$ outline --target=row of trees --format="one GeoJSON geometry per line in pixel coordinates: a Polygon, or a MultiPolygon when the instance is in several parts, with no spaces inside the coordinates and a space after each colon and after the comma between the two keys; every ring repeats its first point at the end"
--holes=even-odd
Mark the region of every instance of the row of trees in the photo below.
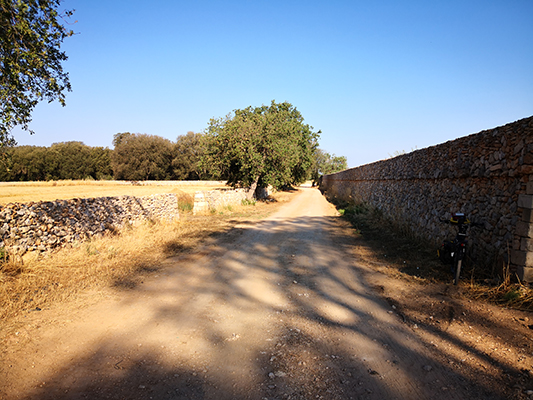
{"type": "MultiPolygon", "coordinates": [[[[115,135],[115,150],[101,147],[91,147],[77,141],[56,143],[49,147],[29,146],[5,147],[0,150],[0,181],[39,181],[73,179],[74,180],[85,179],[104,180],[109,179],[132,180],[175,180],[200,179],[200,175],[195,172],[197,160],[183,156],[188,150],[184,144],[188,139],[197,138],[202,135],[190,132],[179,138],[177,143],[173,143],[169,140],[158,136],[124,133],[115,135]]],[[[193,147],[189,151],[196,151],[193,147]]]]}
{"type": "Polygon", "coordinates": [[[111,179],[113,173],[110,163],[112,150],[107,148],[86,146],[81,142],[66,142],[64,143],[56,143],[49,147],[27,146],[10,147],[1,149],[0,154],[0,181],[38,181],[72,179],[111,179]]]}
{"type": "Polygon", "coordinates": [[[190,131],[186,134],[178,137],[176,143],[162,137],[144,134],[119,133],[114,136],[113,144],[115,148],[111,155],[111,165],[115,179],[124,180],[198,180],[212,178],[211,174],[200,169],[199,162],[203,153],[202,140],[203,134],[190,131]]]}
{"type": "Polygon", "coordinates": [[[113,140],[114,150],[100,147],[91,147],[79,142],[56,143],[49,147],[24,146],[3,148],[0,152],[0,181],[24,181],[74,179],[171,180],[226,179],[232,186],[257,187],[271,185],[277,188],[287,185],[300,183],[310,178],[316,181],[320,175],[330,173],[347,168],[345,157],[336,157],[318,148],[318,139],[320,132],[313,132],[312,128],[303,122],[303,118],[296,108],[287,102],[278,104],[273,101],[271,105],[237,110],[223,118],[211,120],[205,133],[190,132],[177,138],[176,143],[159,136],[126,132],[115,134],[113,140]]]}

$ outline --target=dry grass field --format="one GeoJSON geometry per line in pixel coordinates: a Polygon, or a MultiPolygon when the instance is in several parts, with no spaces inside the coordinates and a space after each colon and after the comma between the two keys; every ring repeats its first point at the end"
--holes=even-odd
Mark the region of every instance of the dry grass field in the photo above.
{"type": "Polygon", "coordinates": [[[154,194],[171,193],[183,193],[192,194],[196,191],[203,190],[211,190],[226,187],[224,182],[212,182],[162,181],[135,183],[123,181],[51,181],[49,182],[0,182],[0,206],[9,203],[22,203],[40,201],[52,201],[61,199],[88,198],[127,195],[138,196],[146,196],[154,194]]]}

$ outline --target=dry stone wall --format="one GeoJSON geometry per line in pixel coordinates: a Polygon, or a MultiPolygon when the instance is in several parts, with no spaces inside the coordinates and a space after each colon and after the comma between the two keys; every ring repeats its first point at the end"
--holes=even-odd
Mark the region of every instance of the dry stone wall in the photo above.
{"type": "Polygon", "coordinates": [[[453,212],[465,212],[473,221],[485,221],[485,229],[471,229],[470,242],[470,256],[477,266],[489,271],[508,263],[520,279],[533,283],[533,116],[509,124],[386,160],[324,176],[320,188],[329,197],[352,202],[365,202],[375,206],[398,225],[409,229],[417,236],[437,243],[453,233],[443,224],[439,223],[439,217],[449,216],[453,212]]]}
{"type": "Polygon", "coordinates": [[[195,214],[204,213],[219,208],[243,203],[241,202],[246,199],[247,191],[244,189],[237,189],[235,190],[223,190],[201,191],[195,192],[193,212],[195,214]]]}
{"type": "Polygon", "coordinates": [[[86,239],[99,234],[121,228],[128,224],[135,225],[145,220],[172,220],[179,217],[177,194],[161,194],[142,197],[127,196],[64,200],[60,200],[49,202],[15,203],[0,206],[0,248],[4,247],[10,252],[21,255],[33,251],[45,251],[86,239]]]}

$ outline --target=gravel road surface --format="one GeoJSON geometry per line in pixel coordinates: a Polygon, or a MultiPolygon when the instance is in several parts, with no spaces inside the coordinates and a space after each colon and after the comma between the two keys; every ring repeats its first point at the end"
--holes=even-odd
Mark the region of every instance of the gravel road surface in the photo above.
{"type": "Polygon", "coordinates": [[[314,188],[303,188],[298,195],[275,214],[262,221],[241,225],[192,252],[169,260],[164,268],[136,287],[113,295],[93,296],[86,306],[56,312],[52,310],[40,313],[42,324],[26,347],[9,353],[0,393],[7,399],[374,399],[497,399],[482,387],[435,361],[431,348],[424,345],[391,306],[376,293],[365,279],[353,251],[351,231],[337,215],[336,210],[314,188]]]}

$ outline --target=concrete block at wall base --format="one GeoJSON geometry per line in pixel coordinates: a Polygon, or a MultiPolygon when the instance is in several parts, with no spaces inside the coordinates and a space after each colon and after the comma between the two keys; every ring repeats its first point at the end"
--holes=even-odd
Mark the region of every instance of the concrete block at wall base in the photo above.
{"type": "Polygon", "coordinates": [[[520,250],[512,250],[511,253],[511,263],[521,266],[526,267],[533,267],[533,252],[531,252],[520,250]]]}
{"type": "Polygon", "coordinates": [[[533,282],[533,267],[529,267],[517,266],[517,275],[521,282],[526,282],[530,283],[533,282]]]}
{"type": "Polygon", "coordinates": [[[533,224],[528,222],[520,221],[521,222],[517,222],[515,234],[519,236],[529,238],[533,238],[533,224]]]}
{"type": "Polygon", "coordinates": [[[201,191],[197,191],[194,196],[193,215],[195,215],[199,213],[207,211],[208,205],[208,204],[205,198],[205,194],[201,191]]]}
{"type": "Polygon", "coordinates": [[[518,200],[518,207],[529,209],[533,209],[533,195],[528,195],[520,194],[518,200]]]}

